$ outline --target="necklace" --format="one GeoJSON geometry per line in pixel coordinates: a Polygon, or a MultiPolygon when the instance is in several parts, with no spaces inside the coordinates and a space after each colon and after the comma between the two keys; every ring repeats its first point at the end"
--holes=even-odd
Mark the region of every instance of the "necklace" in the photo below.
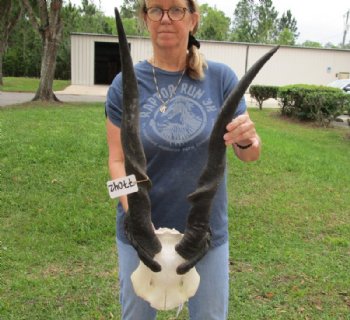
{"type": "Polygon", "coordinates": [[[184,69],[176,85],[174,90],[171,93],[169,98],[165,101],[163,100],[159,89],[157,80],[154,66],[152,63],[153,78],[159,100],[163,103],[162,104],[159,110],[160,110],[161,113],[165,113],[165,110],[166,112],[168,106],[167,106],[169,102],[173,97],[176,92],[178,87],[180,84],[185,73],[186,69],[184,69]]]}

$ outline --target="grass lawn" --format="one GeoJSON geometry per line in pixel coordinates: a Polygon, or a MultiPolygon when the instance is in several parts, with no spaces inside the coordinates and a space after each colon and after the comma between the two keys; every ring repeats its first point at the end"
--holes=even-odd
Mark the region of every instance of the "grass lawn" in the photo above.
{"type": "MultiPolygon", "coordinates": [[[[109,200],[106,185],[108,176],[103,104],[63,104],[51,106],[33,103],[19,107],[0,109],[1,172],[0,179],[0,320],[43,319],[48,320],[119,319],[117,264],[115,249],[115,201],[109,200]]],[[[241,163],[229,153],[229,202],[231,269],[230,320],[253,319],[350,319],[350,142],[348,129],[321,129],[282,120],[274,110],[250,110],[263,141],[263,153],[260,161],[253,163],[241,163]]],[[[160,312],[158,319],[174,319],[175,312],[160,312]]],[[[186,310],[178,319],[187,319],[186,310]]]]}
{"type": "MultiPolygon", "coordinates": [[[[39,86],[39,83],[40,79],[38,78],[13,77],[4,77],[3,81],[4,85],[0,87],[0,91],[17,92],[36,92],[39,86]]],[[[63,90],[68,86],[70,85],[70,80],[54,80],[53,86],[53,90],[55,91],[59,91],[63,90]]]]}

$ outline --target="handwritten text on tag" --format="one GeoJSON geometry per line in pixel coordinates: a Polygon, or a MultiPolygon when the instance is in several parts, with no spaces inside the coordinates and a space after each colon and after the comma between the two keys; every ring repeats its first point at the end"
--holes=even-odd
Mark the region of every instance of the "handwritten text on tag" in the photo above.
{"type": "Polygon", "coordinates": [[[112,199],[125,195],[137,192],[138,188],[135,175],[131,175],[129,176],[110,181],[107,182],[107,186],[109,191],[110,196],[112,199]]]}

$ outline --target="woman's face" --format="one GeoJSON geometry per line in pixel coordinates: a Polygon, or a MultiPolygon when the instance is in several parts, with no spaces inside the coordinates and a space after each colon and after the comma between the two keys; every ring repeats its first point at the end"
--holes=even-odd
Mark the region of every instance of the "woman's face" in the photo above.
{"type": "Polygon", "coordinates": [[[189,32],[193,31],[199,20],[199,13],[190,13],[187,7],[187,0],[149,0],[145,2],[147,8],[151,8],[156,7],[165,10],[175,7],[182,8],[186,8],[185,14],[183,19],[179,21],[171,21],[166,11],[160,21],[152,21],[145,13],[145,22],[150,33],[153,44],[160,49],[172,49],[179,48],[185,50],[187,49],[188,38],[189,32]]]}

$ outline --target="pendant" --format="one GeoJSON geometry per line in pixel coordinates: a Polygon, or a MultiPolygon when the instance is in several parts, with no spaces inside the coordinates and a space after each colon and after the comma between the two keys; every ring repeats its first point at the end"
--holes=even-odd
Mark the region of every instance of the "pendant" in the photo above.
{"type": "Polygon", "coordinates": [[[167,108],[166,105],[162,105],[160,108],[160,112],[162,113],[166,113],[165,112],[167,108]]]}

